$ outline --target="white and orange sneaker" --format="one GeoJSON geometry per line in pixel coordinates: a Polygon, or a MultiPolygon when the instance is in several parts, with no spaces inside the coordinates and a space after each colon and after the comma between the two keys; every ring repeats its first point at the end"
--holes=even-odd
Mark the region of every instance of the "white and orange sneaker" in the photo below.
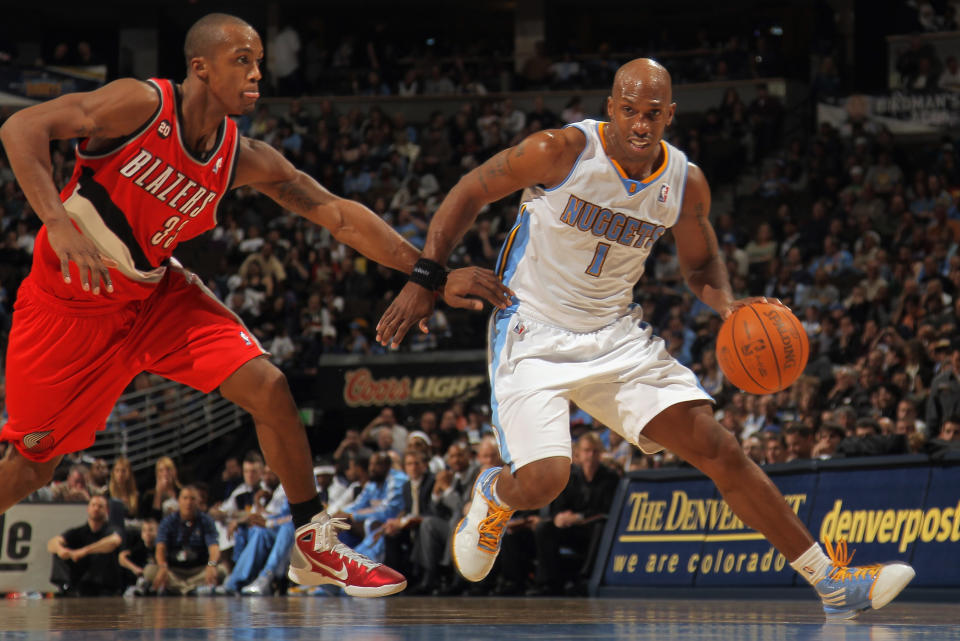
{"type": "Polygon", "coordinates": [[[454,562],[461,575],[469,581],[480,582],[490,573],[500,549],[505,526],[514,512],[498,502],[493,491],[493,486],[502,468],[496,467],[484,471],[478,476],[473,489],[471,506],[466,515],[459,523],[454,533],[452,549],[454,562]]]}
{"type": "Polygon", "coordinates": [[[853,552],[848,553],[846,540],[840,539],[834,548],[829,541],[825,541],[827,553],[831,561],[831,565],[825,576],[813,586],[821,598],[827,621],[834,621],[856,618],[862,611],[882,608],[895,598],[915,576],[915,570],[906,563],[898,562],[860,566],[849,566],[853,556],[853,552]]]}
{"type": "Polygon", "coordinates": [[[337,529],[349,529],[349,525],[342,519],[329,517],[326,513],[320,513],[309,523],[297,529],[291,555],[288,576],[292,581],[305,586],[314,586],[329,584],[341,587],[347,595],[359,597],[377,597],[390,595],[401,591],[408,585],[403,575],[358,553],[337,539],[337,529]]]}

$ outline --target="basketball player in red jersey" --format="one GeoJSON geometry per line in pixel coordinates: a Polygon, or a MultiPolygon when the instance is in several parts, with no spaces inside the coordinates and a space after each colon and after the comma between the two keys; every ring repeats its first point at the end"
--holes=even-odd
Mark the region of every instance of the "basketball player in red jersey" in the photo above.
{"type": "MultiPolygon", "coordinates": [[[[213,13],[193,24],[186,37],[187,77],[181,86],[165,80],[120,79],[92,92],[69,95],[14,113],[0,130],[0,136],[22,190],[44,224],[37,237],[32,270],[18,291],[7,357],[8,421],[0,437],[13,445],[0,463],[0,514],[49,481],[62,455],[90,447],[120,394],[139,371],[149,371],[208,392],[216,389],[252,414],[266,462],[279,474],[288,496],[297,530],[289,571],[292,579],[305,585],[334,584],[357,596],[381,596],[401,591],[407,583],[402,575],[337,543],[336,531],[346,525],[325,515],[315,488],[309,445],[286,381],[242,322],[171,257],[176,245],[215,226],[217,206],[227,189],[249,185],[312,222],[330,229],[336,238],[381,264],[410,274],[420,254],[371,211],[356,202],[334,196],[265,143],[241,137],[229,115],[250,112],[257,101],[263,48],[256,30],[237,17],[213,13]],[[59,197],[51,177],[50,140],[80,138],[74,175],[59,197]]],[[[504,308],[509,292],[490,271],[470,269],[451,272],[442,293],[449,304],[480,309],[483,302],[466,296],[478,296],[504,308]]]]}

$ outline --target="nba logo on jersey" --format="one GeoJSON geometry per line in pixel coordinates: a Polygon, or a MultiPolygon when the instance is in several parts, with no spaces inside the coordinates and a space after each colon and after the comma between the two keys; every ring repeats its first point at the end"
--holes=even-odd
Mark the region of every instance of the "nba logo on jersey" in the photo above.
{"type": "Polygon", "coordinates": [[[250,339],[247,335],[246,333],[241,331],[239,334],[242,339],[246,343],[247,347],[252,345],[252,343],[250,339]]]}
{"type": "Polygon", "coordinates": [[[218,158],[214,166],[213,171],[214,174],[217,174],[222,166],[223,162],[223,158],[221,157],[219,158],[218,158]]]}
{"type": "Polygon", "coordinates": [[[666,204],[668,196],[670,190],[670,186],[666,184],[661,185],[657,201],[660,204],[666,204]]]}

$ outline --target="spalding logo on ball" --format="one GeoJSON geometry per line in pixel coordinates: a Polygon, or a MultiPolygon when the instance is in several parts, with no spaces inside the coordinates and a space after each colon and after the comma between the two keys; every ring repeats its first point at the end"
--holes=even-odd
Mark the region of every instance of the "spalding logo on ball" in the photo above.
{"type": "Polygon", "coordinates": [[[805,331],[796,316],[787,308],[769,303],[753,303],[736,310],[722,325],[717,339],[716,354],[720,368],[731,383],[746,392],[756,394],[769,394],[786,388],[796,381],[805,368],[809,355],[809,345],[805,331]]]}

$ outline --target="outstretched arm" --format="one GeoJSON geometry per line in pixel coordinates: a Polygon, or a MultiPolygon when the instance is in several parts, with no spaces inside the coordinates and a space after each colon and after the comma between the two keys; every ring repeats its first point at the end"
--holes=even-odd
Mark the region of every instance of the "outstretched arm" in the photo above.
{"type": "MultiPolygon", "coordinates": [[[[567,175],[585,144],[585,137],[575,127],[561,130],[547,130],[533,134],[516,146],[502,151],[461,178],[445,198],[431,221],[422,257],[444,266],[450,253],[473,223],[483,206],[501,199],[519,190],[538,184],[550,186],[560,183],[567,175]]],[[[383,344],[397,346],[412,326],[419,322],[422,328],[433,309],[433,301],[429,290],[415,283],[408,283],[384,314],[377,326],[377,340],[383,344]]]]}
{"type": "Polygon", "coordinates": [[[271,146],[261,141],[243,138],[241,142],[236,176],[234,186],[249,185],[268,196],[284,207],[320,226],[328,228],[337,240],[352,247],[372,260],[402,272],[409,274],[420,253],[376,214],[358,202],[335,196],[304,172],[299,171],[271,146]]]}
{"type": "MultiPolygon", "coordinates": [[[[679,265],[686,283],[698,298],[708,305],[725,319],[737,308],[757,301],[768,302],[765,297],[754,297],[735,300],[723,256],[720,252],[715,231],[709,219],[711,196],[709,185],[700,168],[690,162],[681,213],[672,230],[677,249],[679,265]]],[[[782,305],[779,300],[771,299],[773,303],[782,305]]]]}
{"type": "MultiPolygon", "coordinates": [[[[298,170],[273,148],[262,142],[244,138],[241,142],[240,154],[234,186],[249,185],[267,195],[286,208],[330,230],[336,239],[352,247],[370,259],[409,275],[420,253],[377,215],[359,202],[335,196],[308,175],[298,170]]],[[[474,268],[455,270],[450,276],[443,293],[447,303],[457,307],[482,309],[482,302],[468,296],[481,297],[497,307],[505,307],[508,293],[491,271],[474,268]]]]}
{"type": "Polygon", "coordinates": [[[720,252],[716,234],[709,219],[711,195],[707,180],[698,166],[689,162],[684,198],[679,217],[672,230],[677,249],[679,263],[684,279],[695,295],[717,312],[725,319],[734,300],[727,270],[720,252]]]}
{"type": "Polygon", "coordinates": [[[62,275],[66,283],[71,283],[69,263],[76,263],[82,288],[98,295],[102,279],[108,291],[112,290],[108,269],[93,243],[74,228],[60,200],[57,188],[53,181],[49,149],[51,140],[79,138],[114,139],[129,135],[146,122],[159,105],[159,95],[148,84],[134,79],[120,79],[94,91],[69,94],[19,111],[10,117],[0,130],[0,136],[15,175],[30,205],[46,226],[50,244],[61,260],[62,275]]]}

